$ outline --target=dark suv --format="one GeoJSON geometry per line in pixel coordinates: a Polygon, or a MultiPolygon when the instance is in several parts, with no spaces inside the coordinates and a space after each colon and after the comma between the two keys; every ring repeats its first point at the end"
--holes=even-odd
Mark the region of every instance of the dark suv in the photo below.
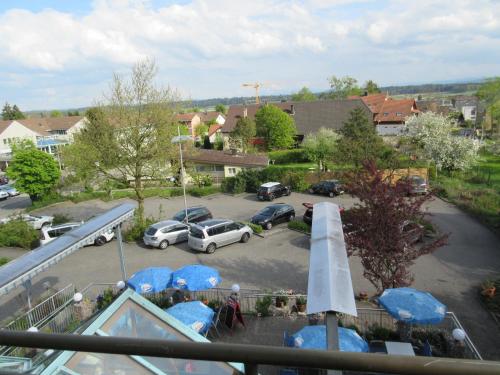
{"type": "Polygon", "coordinates": [[[318,183],[311,186],[309,190],[310,193],[315,194],[327,195],[331,197],[344,193],[342,185],[338,180],[325,180],[327,181],[322,181],[318,183]]]}
{"type": "Polygon", "coordinates": [[[267,182],[269,183],[262,184],[259,188],[257,192],[257,198],[260,200],[266,200],[273,201],[275,198],[283,196],[288,196],[292,193],[290,187],[285,186],[280,183],[276,182],[267,182]]]}
{"type": "Polygon", "coordinates": [[[266,207],[260,211],[255,215],[251,219],[251,223],[259,225],[268,230],[271,229],[273,225],[284,222],[293,220],[295,216],[295,212],[294,208],[290,205],[281,203],[277,203],[266,207]]]}
{"type": "MultiPolygon", "coordinates": [[[[209,219],[213,217],[211,213],[206,207],[202,206],[196,206],[187,208],[188,220],[186,220],[190,223],[197,223],[209,219]]],[[[173,216],[173,220],[176,220],[182,222],[186,222],[185,216],[185,210],[183,209],[177,213],[173,216]]]]}

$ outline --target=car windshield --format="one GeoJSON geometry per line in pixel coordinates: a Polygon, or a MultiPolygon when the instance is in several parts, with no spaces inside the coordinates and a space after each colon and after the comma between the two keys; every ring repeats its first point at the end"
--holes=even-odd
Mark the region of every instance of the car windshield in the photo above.
{"type": "Polygon", "coordinates": [[[202,239],[204,238],[204,234],[203,231],[193,226],[190,229],[190,235],[193,237],[202,239]]]}
{"type": "MultiPolygon", "coordinates": [[[[180,211],[176,214],[174,215],[173,219],[179,221],[183,221],[185,218],[185,210],[181,210],[183,211],[180,211]]],[[[189,216],[189,211],[188,214],[189,216]]]]}
{"type": "Polygon", "coordinates": [[[151,236],[155,234],[157,230],[157,229],[153,227],[149,227],[146,231],[146,234],[151,236]]]}
{"type": "Polygon", "coordinates": [[[261,210],[258,214],[259,215],[265,216],[269,216],[273,215],[276,209],[275,207],[265,207],[265,208],[261,210]]]}

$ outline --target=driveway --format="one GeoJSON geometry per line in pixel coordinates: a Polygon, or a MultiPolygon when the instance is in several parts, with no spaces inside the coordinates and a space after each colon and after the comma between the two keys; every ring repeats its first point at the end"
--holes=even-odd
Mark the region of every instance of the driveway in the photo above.
{"type": "MultiPolygon", "coordinates": [[[[427,205],[432,220],[443,232],[450,233],[449,244],[433,253],[419,258],[412,269],[415,275],[414,287],[429,291],[446,304],[449,310],[455,312],[485,359],[500,359],[500,330],[481,306],[477,288],[481,281],[498,273],[500,266],[500,247],[498,238],[490,231],[452,205],[437,199],[427,205]]],[[[139,244],[125,244],[124,249],[128,275],[147,266],[164,265],[174,268],[191,263],[201,263],[218,268],[223,279],[222,286],[229,287],[236,282],[242,287],[275,290],[283,288],[290,288],[300,292],[306,292],[309,258],[309,244],[308,237],[286,229],[286,224],[281,224],[265,234],[265,239],[254,235],[248,244],[238,243],[218,250],[212,255],[190,251],[185,243],[170,247],[164,251],[146,248],[139,244]]],[[[116,240],[102,247],[87,247],[76,252],[42,274],[34,282],[36,292],[41,293],[45,281],[55,287],[59,288],[72,283],[80,289],[91,282],[115,282],[121,279],[116,240]]],[[[254,195],[246,194],[236,197],[220,194],[204,198],[188,198],[188,205],[201,204],[207,206],[216,217],[227,217],[239,220],[248,220],[250,216],[269,203],[256,201],[254,195]]],[[[89,201],[78,204],[65,203],[38,211],[44,214],[65,214],[76,220],[87,219],[117,204],[118,202],[89,201]]],[[[183,207],[182,196],[171,199],[152,198],[145,201],[145,211],[148,216],[168,218],[183,207]]],[[[305,212],[301,202],[333,201],[349,208],[355,201],[348,196],[329,198],[296,193],[275,201],[294,205],[298,218],[305,212]]],[[[373,292],[371,285],[362,275],[362,268],[358,259],[352,258],[350,264],[355,292],[364,291],[373,292]]],[[[11,312],[25,300],[23,296],[11,295],[0,299],[2,314],[11,312]]],[[[0,257],[6,251],[0,248],[0,257]]]]}

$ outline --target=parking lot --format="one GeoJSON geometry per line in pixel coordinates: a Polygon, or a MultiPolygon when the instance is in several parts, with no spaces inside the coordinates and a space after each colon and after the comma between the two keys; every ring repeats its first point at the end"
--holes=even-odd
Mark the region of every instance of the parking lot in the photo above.
{"type": "MultiPolygon", "coordinates": [[[[450,233],[449,244],[433,253],[419,258],[412,269],[415,275],[414,287],[429,291],[448,306],[449,310],[455,312],[486,359],[500,358],[500,331],[490,316],[480,305],[477,288],[481,281],[493,275],[500,267],[500,246],[497,237],[486,228],[450,204],[437,199],[426,206],[432,215],[431,219],[444,233],[450,233]]],[[[125,243],[124,250],[128,275],[144,267],[165,265],[175,269],[185,264],[200,263],[215,267],[220,271],[224,288],[236,283],[246,288],[276,290],[284,288],[302,292],[307,290],[309,255],[309,241],[307,236],[287,229],[286,224],[280,224],[264,234],[263,238],[254,235],[247,244],[239,243],[220,248],[212,255],[191,251],[186,243],[170,246],[165,250],[151,249],[137,243],[125,243]]],[[[72,283],[79,289],[93,282],[115,282],[121,279],[116,240],[101,247],[89,247],[82,249],[40,275],[34,282],[36,294],[43,290],[43,283],[48,282],[52,287],[60,288],[72,283]]],[[[188,205],[203,205],[209,208],[215,217],[247,220],[255,213],[269,203],[257,201],[254,194],[244,194],[240,196],[218,194],[203,198],[188,197],[188,205]]],[[[40,210],[41,214],[64,214],[75,220],[85,220],[102,212],[120,202],[87,201],[78,204],[66,203],[40,210]]],[[[170,199],[151,198],[145,201],[146,216],[169,218],[184,207],[182,196],[170,199]]],[[[300,217],[304,211],[303,202],[317,202],[326,200],[340,204],[347,208],[355,201],[347,195],[333,198],[294,193],[290,196],[274,200],[291,204],[296,210],[296,216],[300,217]]],[[[358,259],[352,257],[350,264],[355,292],[366,291],[373,294],[374,290],[363,276],[363,271],[358,259]]],[[[1,299],[2,315],[15,308],[24,298],[12,294],[1,299]]],[[[14,257],[25,252],[13,249],[0,249],[0,256],[14,257]]]]}

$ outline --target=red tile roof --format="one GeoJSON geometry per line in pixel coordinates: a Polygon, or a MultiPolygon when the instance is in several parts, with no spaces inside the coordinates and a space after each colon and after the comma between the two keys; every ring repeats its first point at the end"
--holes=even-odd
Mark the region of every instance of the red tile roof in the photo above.
{"type": "Polygon", "coordinates": [[[208,134],[209,137],[219,130],[220,128],[221,130],[222,126],[218,124],[215,124],[211,125],[209,129],[208,134]]]}
{"type": "Polygon", "coordinates": [[[179,122],[191,122],[192,120],[195,116],[199,116],[201,118],[200,114],[196,112],[192,112],[194,113],[181,113],[175,114],[175,120],[179,122]]]}
{"type": "Polygon", "coordinates": [[[407,117],[408,117],[419,112],[417,109],[414,99],[393,99],[385,101],[381,108],[380,112],[375,115],[374,120],[378,123],[384,123],[388,122],[395,123],[404,123],[407,117]]]}
{"type": "Polygon", "coordinates": [[[197,114],[200,115],[201,119],[203,122],[207,122],[216,120],[219,115],[220,115],[224,117],[220,112],[214,111],[209,111],[205,112],[201,112],[197,114]]]}

